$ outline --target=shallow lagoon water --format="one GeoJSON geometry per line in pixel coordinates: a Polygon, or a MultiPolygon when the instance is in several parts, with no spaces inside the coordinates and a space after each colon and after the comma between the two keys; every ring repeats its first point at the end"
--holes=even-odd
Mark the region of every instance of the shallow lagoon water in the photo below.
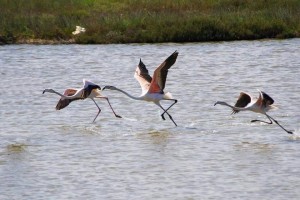
{"type": "Polygon", "coordinates": [[[20,45],[0,46],[0,82],[1,86],[0,101],[1,134],[0,149],[0,199],[233,199],[300,199],[300,193],[300,102],[300,39],[285,40],[242,41],[234,42],[169,44],[90,45],[20,45]],[[164,121],[160,118],[161,111],[156,105],[146,102],[135,101],[115,91],[103,91],[103,95],[108,96],[116,112],[124,118],[116,119],[111,112],[106,101],[98,100],[102,111],[95,123],[91,123],[97,112],[95,105],[91,100],[73,102],[65,109],[56,112],[55,107],[59,97],[53,94],[42,94],[43,89],[52,88],[60,92],[67,88],[81,88],[83,78],[96,82],[102,87],[106,85],[113,85],[125,90],[135,96],[139,96],[141,91],[139,84],[132,76],[141,57],[151,75],[157,66],[175,50],[179,52],[177,62],[169,71],[167,83],[165,90],[171,92],[179,102],[169,110],[179,127],[175,127],[168,118],[164,121]],[[262,115],[250,112],[242,112],[236,115],[230,115],[230,109],[222,106],[213,107],[214,101],[221,100],[234,104],[241,90],[258,96],[257,88],[271,95],[279,109],[268,113],[288,129],[296,131],[292,137],[277,126],[249,122],[253,119],[266,119],[262,115]]]}

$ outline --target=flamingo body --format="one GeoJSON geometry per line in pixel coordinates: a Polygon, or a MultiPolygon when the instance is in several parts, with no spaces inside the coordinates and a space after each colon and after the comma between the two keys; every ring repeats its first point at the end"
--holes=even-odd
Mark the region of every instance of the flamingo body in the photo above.
{"type": "Polygon", "coordinates": [[[158,66],[154,72],[153,77],[150,76],[146,67],[140,58],[139,64],[136,69],[134,76],[141,86],[142,92],[141,96],[135,97],[120,89],[113,86],[106,86],[102,89],[116,90],[123,93],[129,97],[136,100],[142,100],[155,103],[157,105],[164,111],[161,116],[163,120],[165,120],[164,116],[165,112],[177,127],[177,125],[171,115],[167,112],[173,105],[177,103],[177,100],[172,98],[171,92],[165,93],[164,90],[166,82],[168,71],[170,68],[176,61],[178,54],[179,53],[176,51],[168,57],[165,61],[158,66]],[[160,103],[161,100],[170,100],[174,102],[166,109],[163,108],[160,103]]]}
{"type": "Polygon", "coordinates": [[[139,97],[143,100],[150,102],[159,102],[161,100],[166,100],[171,99],[170,96],[166,95],[171,93],[153,93],[147,92],[147,93],[139,97]]]}

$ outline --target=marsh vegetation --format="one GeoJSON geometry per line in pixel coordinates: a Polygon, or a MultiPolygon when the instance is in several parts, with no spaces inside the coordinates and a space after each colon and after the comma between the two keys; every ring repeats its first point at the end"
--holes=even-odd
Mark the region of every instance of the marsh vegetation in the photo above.
{"type": "Polygon", "coordinates": [[[245,40],[268,38],[291,38],[300,36],[300,0],[258,0],[254,1],[248,0],[175,0],[125,0],[121,1],[113,0],[33,0],[0,0],[1,9],[0,16],[0,43],[24,43],[32,41],[53,41],[69,43],[95,43],[99,44],[114,43],[145,43],[168,42],[189,42],[212,41],[245,40]],[[86,28],[86,32],[75,36],[71,34],[77,24],[86,28]]]}

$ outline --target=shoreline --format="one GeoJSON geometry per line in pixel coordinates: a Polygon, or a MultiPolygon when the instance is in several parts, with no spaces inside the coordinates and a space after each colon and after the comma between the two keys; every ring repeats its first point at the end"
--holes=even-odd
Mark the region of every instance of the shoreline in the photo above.
{"type": "Polygon", "coordinates": [[[209,43],[228,42],[247,41],[256,41],[275,40],[282,40],[295,39],[299,39],[300,37],[293,37],[291,38],[269,38],[253,39],[249,39],[229,40],[219,40],[215,41],[211,40],[209,41],[205,41],[189,42],[191,41],[183,42],[174,42],[170,41],[162,42],[146,42],[120,43],[97,43],[93,44],[85,43],[87,44],[81,43],[76,43],[75,40],[72,39],[68,40],[49,40],[37,39],[33,39],[21,40],[15,43],[6,45],[20,45],[24,44],[31,45],[66,45],[70,44],[89,45],[102,45],[121,44],[153,44],[172,43],[179,43],[177,44],[184,43],[209,43]]]}
{"type": "Polygon", "coordinates": [[[22,39],[18,40],[14,41],[16,42],[6,43],[1,43],[0,41],[0,45],[19,45],[24,44],[41,45],[55,45],[72,44],[76,44],[76,43],[75,39],[64,40],[60,40],[40,39],[22,39]]]}
{"type": "MultiPolygon", "coordinates": [[[[91,43],[80,43],[76,42],[76,39],[72,38],[67,40],[63,39],[59,40],[55,39],[54,40],[46,39],[22,39],[16,40],[13,42],[5,43],[1,43],[0,41],[0,46],[3,45],[53,45],[61,45],[76,44],[87,45],[91,45],[91,43]]],[[[280,40],[295,39],[300,38],[300,37],[299,37],[277,38],[276,37],[272,38],[268,38],[252,39],[248,39],[218,40],[196,41],[194,42],[189,41],[183,42],[170,41],[160,42],[134,42],[114,43],[92,43],[94,45],[98,45],[117,44],[149,44],[168,43],[201,43],[220,42],[225,42],[244,41],[250,41],[269,40],[280,40]]]]}

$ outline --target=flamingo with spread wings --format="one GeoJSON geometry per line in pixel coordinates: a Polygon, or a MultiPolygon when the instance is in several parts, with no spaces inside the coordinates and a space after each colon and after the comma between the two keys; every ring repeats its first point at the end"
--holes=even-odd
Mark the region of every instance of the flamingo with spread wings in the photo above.
{"type": "Polygon", "coordinates": [[[253,120],[250,122],[261,122],[269,124],[273,124],[272,120],[279,126],[289,134],[293,134],[293,132],[291,131],[286,130],[283,126],[278,123],[278,121],[273,118],[266,113],[267,112],[272,109],[277,108],[273,105],[274,101],[269,95],[262,91],[258,90],[259,92],[259,97],[256,99],[252,97],[248,94],[244,92],[241,92],[239,97],[235,105],[233,106],[232,106],[225,102],[221,101],[217,101],[214,105],[220,104],[232,108],[232,114],[235,114],[241,111],[252,111],[258,113],[265,114],[270,121],[271,122],[268,122],[260,120],[253,120]]]}
{"type": "Polygon", "coordinates": [[[43,91],[43,95],[45,92],[54,93],[60,96],[62,96],[61,97],[56,106],[56,110],[58,110],[62,109],[66,107],[72,102],[76,100],[83,100],[87,98],[89,98],[94,102],[98,109],[98,112],[93,121],[94,122],[102,110],[100,108],[94,99],[95,98],[102,98],[106,99],[112,111],[116,117],[121,118],[121,116],[117,115],[113,109],[110,103],[108,98],[101,95],[99,90],[101,90],[100,86],[95,84],[90,81],[83,79],[83,83],[84,85],[82,88],[78,89],[72,89],[70,88],[65,90],[64,94],[61,94],[52,89],[46,89],[43,91]]]}
{"type": "Polygon", "coordinates": [[[163,111],[161,115],[162,119],[165,120],[164,114],[166,113],[175,125],[177,125],[168,111],[173,105],[177,103],[177,99],[172,98],[172,96],[170,92],[165,93],[164,90],[166,82],[168,71],[170,68],[176,61],[178,54],[177,50],[172,54],[159,66],[157,68],[154,72],[153,77],[150,76],[146,67],[141,58],[138,66],[137,67],[134,76],[141,86],[142,92],[141,96],[135,97],[120,89],[113,86],[104,86],[103,90],[107,89],[114,90],[121,92],[131,98],[137,100],[142,100],[152,102],[159,106],[163,111]],[[167,109],[163,108],[160,103],[161,100],[168,100],[173,102],[167,109]]]}

